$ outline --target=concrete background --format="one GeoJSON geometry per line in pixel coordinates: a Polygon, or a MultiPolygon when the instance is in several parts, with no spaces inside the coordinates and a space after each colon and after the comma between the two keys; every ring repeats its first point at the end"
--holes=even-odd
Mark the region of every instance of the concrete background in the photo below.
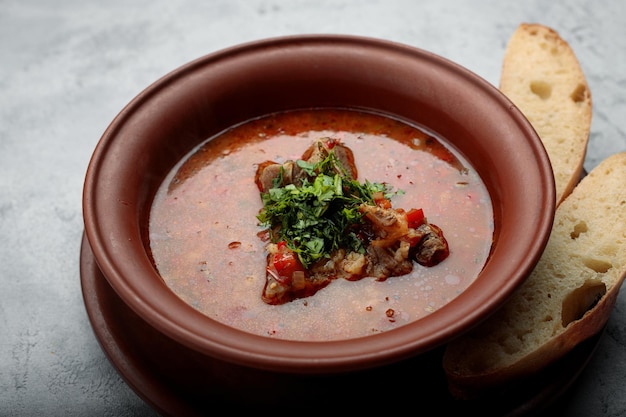
{"type": "MultiPolygon", "coordinates": [[[[537,22],[553,27],[573,46],[587,77],[593,94],[594,114],[585,169],[590,170],[608,155],[626,150],[626,1],[562,1],[440,0],[436,2],[402,0],[289,0],[221,0],[205,1],[183,0],[0,0],[0,335],[0,416],[149,416],[157,414],[127,386],[102,353],[87,318],[80,288],[79,253],[82,230],[81,195],[85,171],[96,143],[111,120],[141,90],[176,67],[208,53],[243,42],[280,35],[310,33],[338,33],[378,37],[427,49],[466,66],[497,86],[506,42],[520,22],[537,22]]],[[[626,416],[626,296],[622,292],[594,358],[558,406],[560,416],[626,416]]]]}

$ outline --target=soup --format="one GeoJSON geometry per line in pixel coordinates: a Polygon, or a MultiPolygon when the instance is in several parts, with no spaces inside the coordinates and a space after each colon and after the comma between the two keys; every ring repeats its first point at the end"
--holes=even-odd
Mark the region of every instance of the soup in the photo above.
{"type": "Polygon", "coordinates": [[[481,270],[490,252],[493,232],[493,213],[489,195],[479,176],[464,158],[432,134],[416,126],[378,114],[341,109],[313,109],[275,114],[243,123],[207,140],[180,162],[165,179],[154,198],[149,221],[149,245],[155,267],[169,288],[188,304],[215,320],[245,331],[270,337],[294,340],[334,340],[365,336],[393,329],[424,317],[447,303],[468,287],[481,270]],[[449,244],[449,256],[441,263],[428,267],[415,264],[412,272],[381,281],[369,278],[352,281],[337,279],[311,296],[279,305],[269,305],[262,300],[261,293],[266,281],[266,244],[258,236],[262,230],[257,219],[262,203],[254,176],[260,163],[269,160],[279,162],[298,159],[312,142],[323,137],[330,137],[340,141],[353,151],[359,181],[383,182],[399,192],[391,198],[395,208],[422,208],[428,220],[442,228],[449,244]]]}

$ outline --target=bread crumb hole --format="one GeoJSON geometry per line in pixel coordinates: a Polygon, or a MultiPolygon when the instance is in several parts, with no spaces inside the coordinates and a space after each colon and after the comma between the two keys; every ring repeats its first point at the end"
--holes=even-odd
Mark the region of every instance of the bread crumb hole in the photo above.
{"type": "Polygon", "coordinates": [[[603,274],[607,272],[608,270],[612,268],[612,264],[606,260],[602,260],[593,258],[584,258],[583,261],[586,267],[598,273],[603,274]]]}
{"type": "Polygon", "coordinates": [[[530,83],[530,91],[544,100],[548,99],[551,95],[552,87],[548,82],[542,81],[537,80],[530,83]]]}
{"type": "Polygon", "coordinates": [[[570,234],[571,239],[576,239],[582,234],[587,232],[588,230],[587,226],[585,222],[581,221],[575,225],[573,230],[570,234]]]}
{"type": "Polygon", "coordinates": [[[577,86],[571,94],[570,97],[571,98],[573,102],[578,103],[585,101],[587,89],[585,85],[583,84],[578,84],[577,86]]]}
{"type": "Polygon", "coordinates": [[[595,280],[588,280],[580,287],[572,291],[564,300],[562,304],[562,325],[565,327],[572,322],[583,317],[585,313],[593,308],[606,293],[606,286],[602,281],[593,279],[595,280]]]}

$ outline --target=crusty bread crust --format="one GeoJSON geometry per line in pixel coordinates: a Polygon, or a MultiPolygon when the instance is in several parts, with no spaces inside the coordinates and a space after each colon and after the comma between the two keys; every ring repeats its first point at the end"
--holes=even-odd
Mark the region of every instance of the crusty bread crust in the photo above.
{"type": "Polygon", "coordinates": [[[572,350],[576,345],[599,332],[607,322],[613,308],[620,288],[626,276],[626,152],[607,157],[582,180],[556,210],[552,233],[542,257],[529,277],[500,310],[472,331],[449,343],[444,353],[443,364],[452,394],[460,398],[474,398],[488,393],[496,387],[537,372],[572,350]]]}
{"type": "Polygon", "coordinates": [[[592,114],[592,104],[590,91],[582,70],[574,53],[566,41],[561,38],[553,29],[539,24],[521,24],[510,39],[505,52],[499,88],[522,112],[531,123],[542,140],[552,164],[555,178],[557,205],[569,194],[580,178],[586,153],[592,114]]]}

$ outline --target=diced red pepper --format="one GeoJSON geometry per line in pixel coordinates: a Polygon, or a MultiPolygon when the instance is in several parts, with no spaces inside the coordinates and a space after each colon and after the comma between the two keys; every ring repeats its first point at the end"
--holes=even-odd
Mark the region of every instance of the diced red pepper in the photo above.
{"type": "Polygon", "coordinates": [[[415,229],[419,227],[424,221],[425,217],[424,216],[423,209],[417,209],[413,208],[407,212],[407,217],[408,227],[411,228],[415,229]]]}
{"type": "Polygon", "coordinates": [[[273,266],[279,276],[286,279],[286,281],[290,281],[295,271],[304,271],[304,268],[295,253],[287,247],[286,242],[282,241],[277,244],[278,248],[278,252],[273,255],[273,266]]]}

